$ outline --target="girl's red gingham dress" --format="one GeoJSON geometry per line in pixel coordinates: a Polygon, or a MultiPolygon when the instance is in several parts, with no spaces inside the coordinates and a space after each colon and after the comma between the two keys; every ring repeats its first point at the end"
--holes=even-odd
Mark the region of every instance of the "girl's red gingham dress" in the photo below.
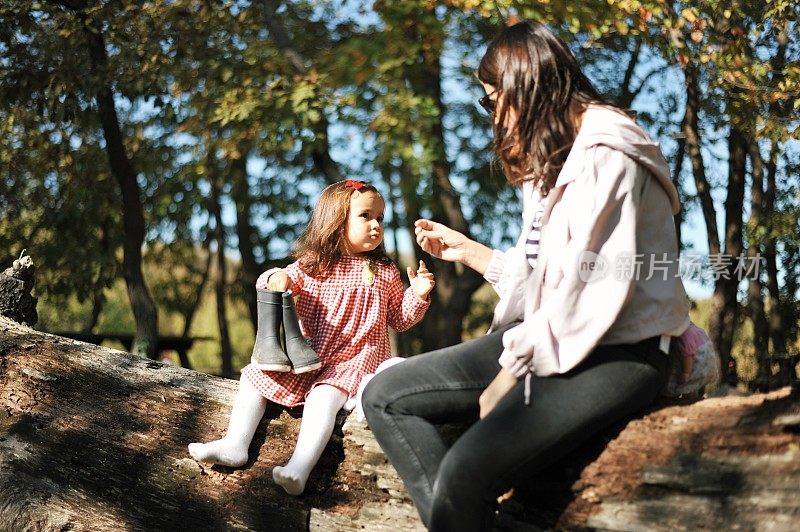
{"type": "MultiPolygon", "coordinates": [[[[320,279],[313,278],[303,273],[296,261],[284,269],[292,280],[291,291],[298,296],[296,307],[303,333],[310,341],[322,364],[321,369],[301,374],[261,371],[250,364],[242,369],[242,376],[248,379],[266,399],[288,407],[303,404],[306,396],[314,386],[322,384],[333,385],[354,397],[363,376],[374,372],[378,365],[391,356],[388,326],[400,331],[408,329],[421,319],[430,303],[419,299],[410,288],[404,290],[397,267],[390,263],[378,264],[373,285],[366,284],[363,277],[366,258],[346,256],[338,262],[327,277],[320,279]]],[[[256,288],[266,288],[268,276],[277,270],[273,269],[263,273],[256,282],[256,288]]]]}

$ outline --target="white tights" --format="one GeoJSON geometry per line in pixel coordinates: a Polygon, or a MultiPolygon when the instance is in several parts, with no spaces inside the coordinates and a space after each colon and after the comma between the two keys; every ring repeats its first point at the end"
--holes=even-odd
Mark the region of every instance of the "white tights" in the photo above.
{"type": "Polygon", "coordinates": [[[337,412],[341,409],[347,398],[347,394],[334,386],[322,384],[313,388],[306,399],[297,443],[293,454],[289,462],[284,467],[276,466],[273,471],[273,479],[278,484],[290,495],[298,495],[302,493],[309,475],[319,459],[332,433],[337,412]]]}
{"type": "MultiPolygon", "coordinates": [[[[347,394],[336,387],[323,384],[313,388],[306,399],[298,440],[292,457],[284,467],[276,466],[273,471],[273,480],[291,495],[298,495],[302,493],[309,475],[319,459],[332,433],[337,412],[341,409],[347,398],[347,394]]],[[[246,378],[241,378],[238,392],[232,409],[227,432],[223,438],[207,443],[191,443],[188,447],[190,455],[197,460],[232,467],[240,467],[246,463],[248,458],[248,449],[268,402],[246,378]]]]}
{"type": "Polygon", "coordinates": [[[223,438],[207,443],[190,443],[188,449],[191,456],[198,461],[212,463],[232,467],[239,467],[244,465],[248,458],[248,449],[260,421],[263,416],[268,400],[262,396],[247,378],[240,378],[239,387],[232,409],[226,434],[223,438]]]}

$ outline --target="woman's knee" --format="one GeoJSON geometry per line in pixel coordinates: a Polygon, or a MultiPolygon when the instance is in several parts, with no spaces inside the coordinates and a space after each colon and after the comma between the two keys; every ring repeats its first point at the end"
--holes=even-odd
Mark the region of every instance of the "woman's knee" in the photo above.
{"type": "Polygon", "coordinates": [[[388,383],[384,383],[385,377],[385,372],[381,372],[373,377],[367,384],[362,393],[361,400],[362,406],[365,416],[369,422],[370,414],[384,411],[388,404],[389,400],[386,392],[388,383]]]}

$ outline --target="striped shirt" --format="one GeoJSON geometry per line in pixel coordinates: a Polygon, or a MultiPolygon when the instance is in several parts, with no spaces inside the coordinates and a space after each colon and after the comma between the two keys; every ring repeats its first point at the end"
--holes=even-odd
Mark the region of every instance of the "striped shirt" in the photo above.
{"type": "Polygon", "coordinates": [[[525,249],[526,257],[528,262],[533,269],[535,269],[538,257],[540,240],[540,236],[545,205],[541,199],[535,206],[532,225],[526,240],[525,249]]]}

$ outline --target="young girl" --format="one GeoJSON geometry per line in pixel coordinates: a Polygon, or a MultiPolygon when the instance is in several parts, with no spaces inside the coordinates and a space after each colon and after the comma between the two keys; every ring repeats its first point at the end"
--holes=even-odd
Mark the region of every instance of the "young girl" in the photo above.
{"type": "Polygon", "coordinates": [[[227,432],[223,438],[209,443],[191,443],[188,451],[195,460],[236,467],[246,464],[248,447],[269,400],[289,408],[305,403],[296,449],[288,464],[273,469],[273,479],[289,494],[298,495],[303,492],[307,479],[332,433],[336,415],[348,398],[355,396],[363,376],[374,372],[380,363],[390,357],[388,326],[400,331],[410,328],[420,320],[429,306],[429,296],[435,280],[421,260],[418,271],[407,268],[411,286],[404,291],[398,269],[391,263],[382,246],[384,202],[375,187],[362,182],[349,180],[328,186],[322,193],[308,226],[298,242],[294,254],[296,261],[284,269],[273,269],[263,273],[256,282],[256,288],[280,292],[290,291],[298,297],[297,308],[302,330],[322,363],[318,369],[287,372],[261,370],[252,363],[243,369],[227,432]]]}

